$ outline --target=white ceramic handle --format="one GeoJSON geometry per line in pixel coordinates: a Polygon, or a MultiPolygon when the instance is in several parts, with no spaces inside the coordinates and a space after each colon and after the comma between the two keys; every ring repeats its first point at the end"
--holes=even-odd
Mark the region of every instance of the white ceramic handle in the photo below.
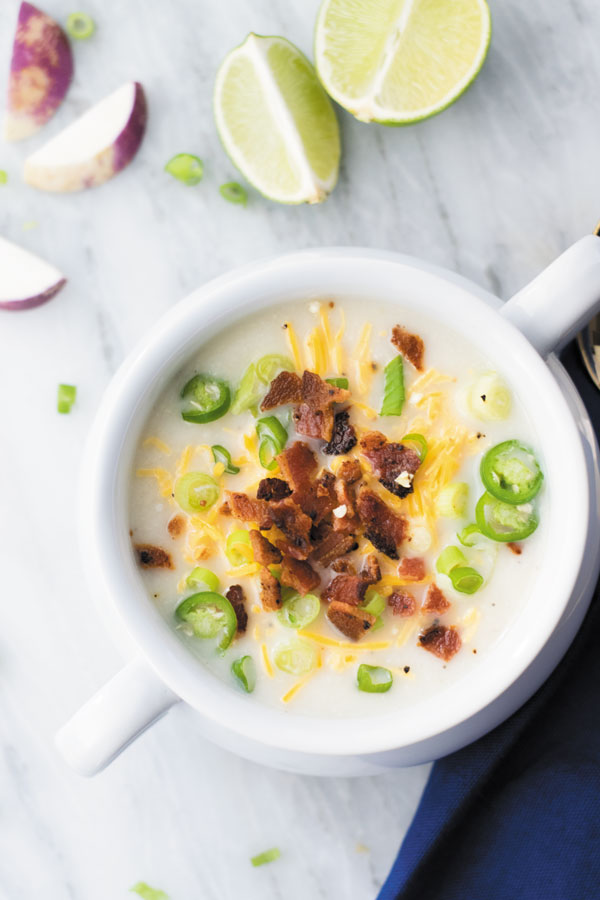
{"type": "Polygon", "coordinates": [[[81,775],[91,776],[102,770],[124,749],[147,728],[168,711],[180,699],[158,677],[142,659],[135,659],[125,667],[99,690],[57,733],[55,742],[59,752],[70,766],[81,775]]]}
{"type": "Polygon", "coordinates": [[[547,356],[550,352],[561,349],[600,309],[600,236],[589,235],[575,243],[538,276],[508,301],[501,310],[502,315],[509,319],[528,339],[543,357],[547,356]]]}

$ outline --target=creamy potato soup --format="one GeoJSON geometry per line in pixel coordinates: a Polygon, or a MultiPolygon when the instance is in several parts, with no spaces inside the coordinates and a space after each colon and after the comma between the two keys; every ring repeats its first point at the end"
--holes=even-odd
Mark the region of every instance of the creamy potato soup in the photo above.
{"type": "Polygon", "coordinates": [[[147,420],[135,455],[130,504],[131,539],[149,597],[202,666],[253,702],[257,701],[299,713],[329,716],[369,715],[410,706],[472,676],[526,598],[542,564],[545,501],[541,451],[507,373],[493,372],[479,350],[417,313],[390,305],[327,298],[269,309],[244,319],[202,347],[166,388],[147,420]]]}

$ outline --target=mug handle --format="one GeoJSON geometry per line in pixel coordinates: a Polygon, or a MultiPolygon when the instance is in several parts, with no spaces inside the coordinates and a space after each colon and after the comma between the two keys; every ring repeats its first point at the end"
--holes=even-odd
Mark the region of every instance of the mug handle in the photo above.
{"type": "Polygon", "coordinates": [[[164,683],[142,658],[136,658],[129,663],[88,700],[55,735],[55,744],[61,756],[79,774],[89,776],[96,774],[110,764],[129,744],[180,700],[164,683]]]}
{"type": "Polygon", "coordinates": [[[532,281],[511,298],[499,312],[520,330],[543,358],[566,345],[600,309],[600,238],[595,235],[587,235],[569,248],[532,281]]]}

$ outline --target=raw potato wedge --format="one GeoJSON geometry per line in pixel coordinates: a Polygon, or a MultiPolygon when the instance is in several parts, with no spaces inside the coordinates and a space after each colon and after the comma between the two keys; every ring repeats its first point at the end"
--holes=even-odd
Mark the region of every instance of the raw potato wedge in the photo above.
{"type": "Polygon", "coordinates": [[[38,306],[50,300],[66,284],[66,279],[58,269],[22,248],[0,237],[0,309],[15,310],[22,310],[38,306]]]}

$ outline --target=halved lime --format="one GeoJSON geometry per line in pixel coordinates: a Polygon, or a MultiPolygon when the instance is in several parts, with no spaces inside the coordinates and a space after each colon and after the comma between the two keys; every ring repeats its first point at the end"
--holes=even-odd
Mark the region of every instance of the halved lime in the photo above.
{"type": "Polygon", "coordinates": [[[318,74],[329,95],[361,121],[398,125],[413,123],[439,112],[455,101],[475,79],[485,60],[491,36],[491,18],[486,0],[324,0],[318,15],[315,38],[315,57],[318,74]]]}
{"type": "Polygon", "coordinates": [[[266,37],[250,34],[241,45],[228,54],[221,66],[216,77],[214,104],[217,128],[225,149],[236,166],[259,191],[271,199],[284,203],[318,203],[328,195],[337,182],[340,152],[339,130],[334,109],[309,60],[291,43],[280,37],[266,37]]]}

